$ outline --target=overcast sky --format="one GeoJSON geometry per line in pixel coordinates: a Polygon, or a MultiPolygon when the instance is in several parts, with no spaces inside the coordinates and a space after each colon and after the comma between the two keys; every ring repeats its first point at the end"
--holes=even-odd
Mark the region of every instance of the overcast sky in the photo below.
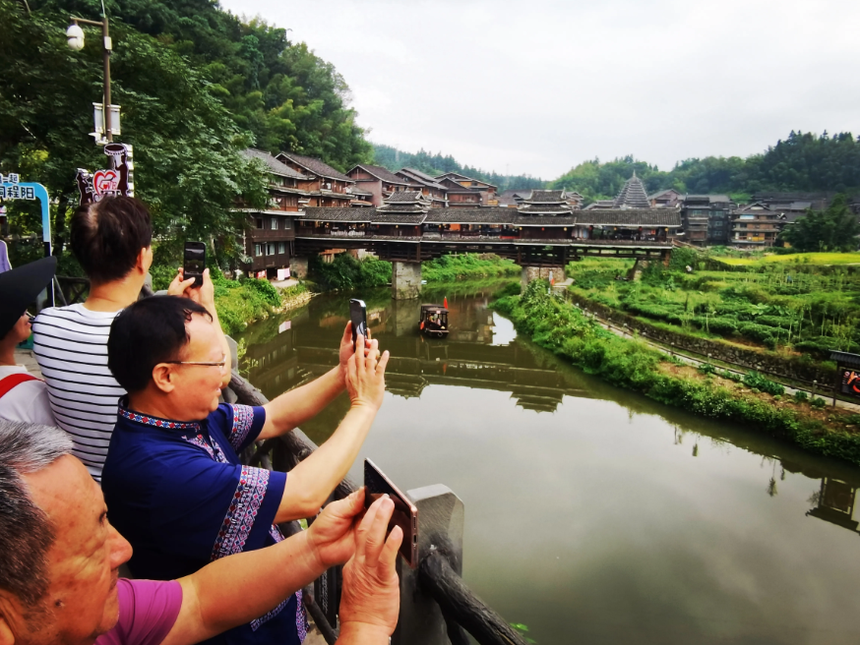
{"type": "Polygon", "coordinates": [[[311,2],[275,0],[221,0],[221,7],[248,18],[258,16],[282,28],[290,28],[289,40],[306,42],[317,55],[335,65],[350,87],[359,125],[370,131],[368,139],[412,152],[421,149],[453,155],[460,163],[506,174],[528,174],[552,180],[584,160],[608,160],[629,154],[668,170],[680,159],[713,155],[745,157],[763,151],[792,130],[860,133],[860,3],[856,0],[411,0],[318,0],[311,2]]]}

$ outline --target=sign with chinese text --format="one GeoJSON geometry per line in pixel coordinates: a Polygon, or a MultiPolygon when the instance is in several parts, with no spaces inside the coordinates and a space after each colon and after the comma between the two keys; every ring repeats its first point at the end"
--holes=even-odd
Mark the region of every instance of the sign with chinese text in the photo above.
{"type": "Polygon", "coordinates": [[[21,183],[19,175],[15,173],[4,176],[0,173],[0,199],[10,199],[37,200],[36,188],[36,184],[26,183],[21,183]]]}

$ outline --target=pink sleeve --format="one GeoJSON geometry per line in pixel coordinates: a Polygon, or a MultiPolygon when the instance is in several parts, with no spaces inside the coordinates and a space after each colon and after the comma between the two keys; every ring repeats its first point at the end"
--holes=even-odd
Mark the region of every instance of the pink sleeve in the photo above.
{"type": "Polygon", "coordinates": [[[157,645],[162,642],[174,625],[182,604],[182,589],[177,581],[128,580],[120,579],[117,584],[119,604],[119,620],[114,628],[96,640],[96,645],[157,645]]]}

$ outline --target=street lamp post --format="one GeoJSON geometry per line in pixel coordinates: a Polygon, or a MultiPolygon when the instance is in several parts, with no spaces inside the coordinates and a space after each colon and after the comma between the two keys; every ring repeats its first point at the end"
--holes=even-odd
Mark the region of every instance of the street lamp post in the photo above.
{"type": "Polygon", "coordinates": [[[103,21],[95,21],[72,16],[71,19],[73,23],[68,29],[66,33],[69,47],[75,50],[81,50],[84,45],[84,33],[78,23],[101,27],[102,31],[103,66],[104,70],[103,89],[103,116],[106,141],[113,142],[112,134],[110,59],[112,48],[112,43],[109,33],[109,25],[107,16],[103,9],[103,21]]]}

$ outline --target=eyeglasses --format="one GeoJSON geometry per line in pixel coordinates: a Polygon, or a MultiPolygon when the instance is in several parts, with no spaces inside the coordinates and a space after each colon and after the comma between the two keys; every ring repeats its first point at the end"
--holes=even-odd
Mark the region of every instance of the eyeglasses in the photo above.
{"type": "Polygon", "coordinates": [[[189,361],[163,361],[163,363],[170,364],[185,365],[208,366],[216,366],[222,369],[224,369],[227,363],[227,357],[218,362],[211,362],[189,361]]]}

